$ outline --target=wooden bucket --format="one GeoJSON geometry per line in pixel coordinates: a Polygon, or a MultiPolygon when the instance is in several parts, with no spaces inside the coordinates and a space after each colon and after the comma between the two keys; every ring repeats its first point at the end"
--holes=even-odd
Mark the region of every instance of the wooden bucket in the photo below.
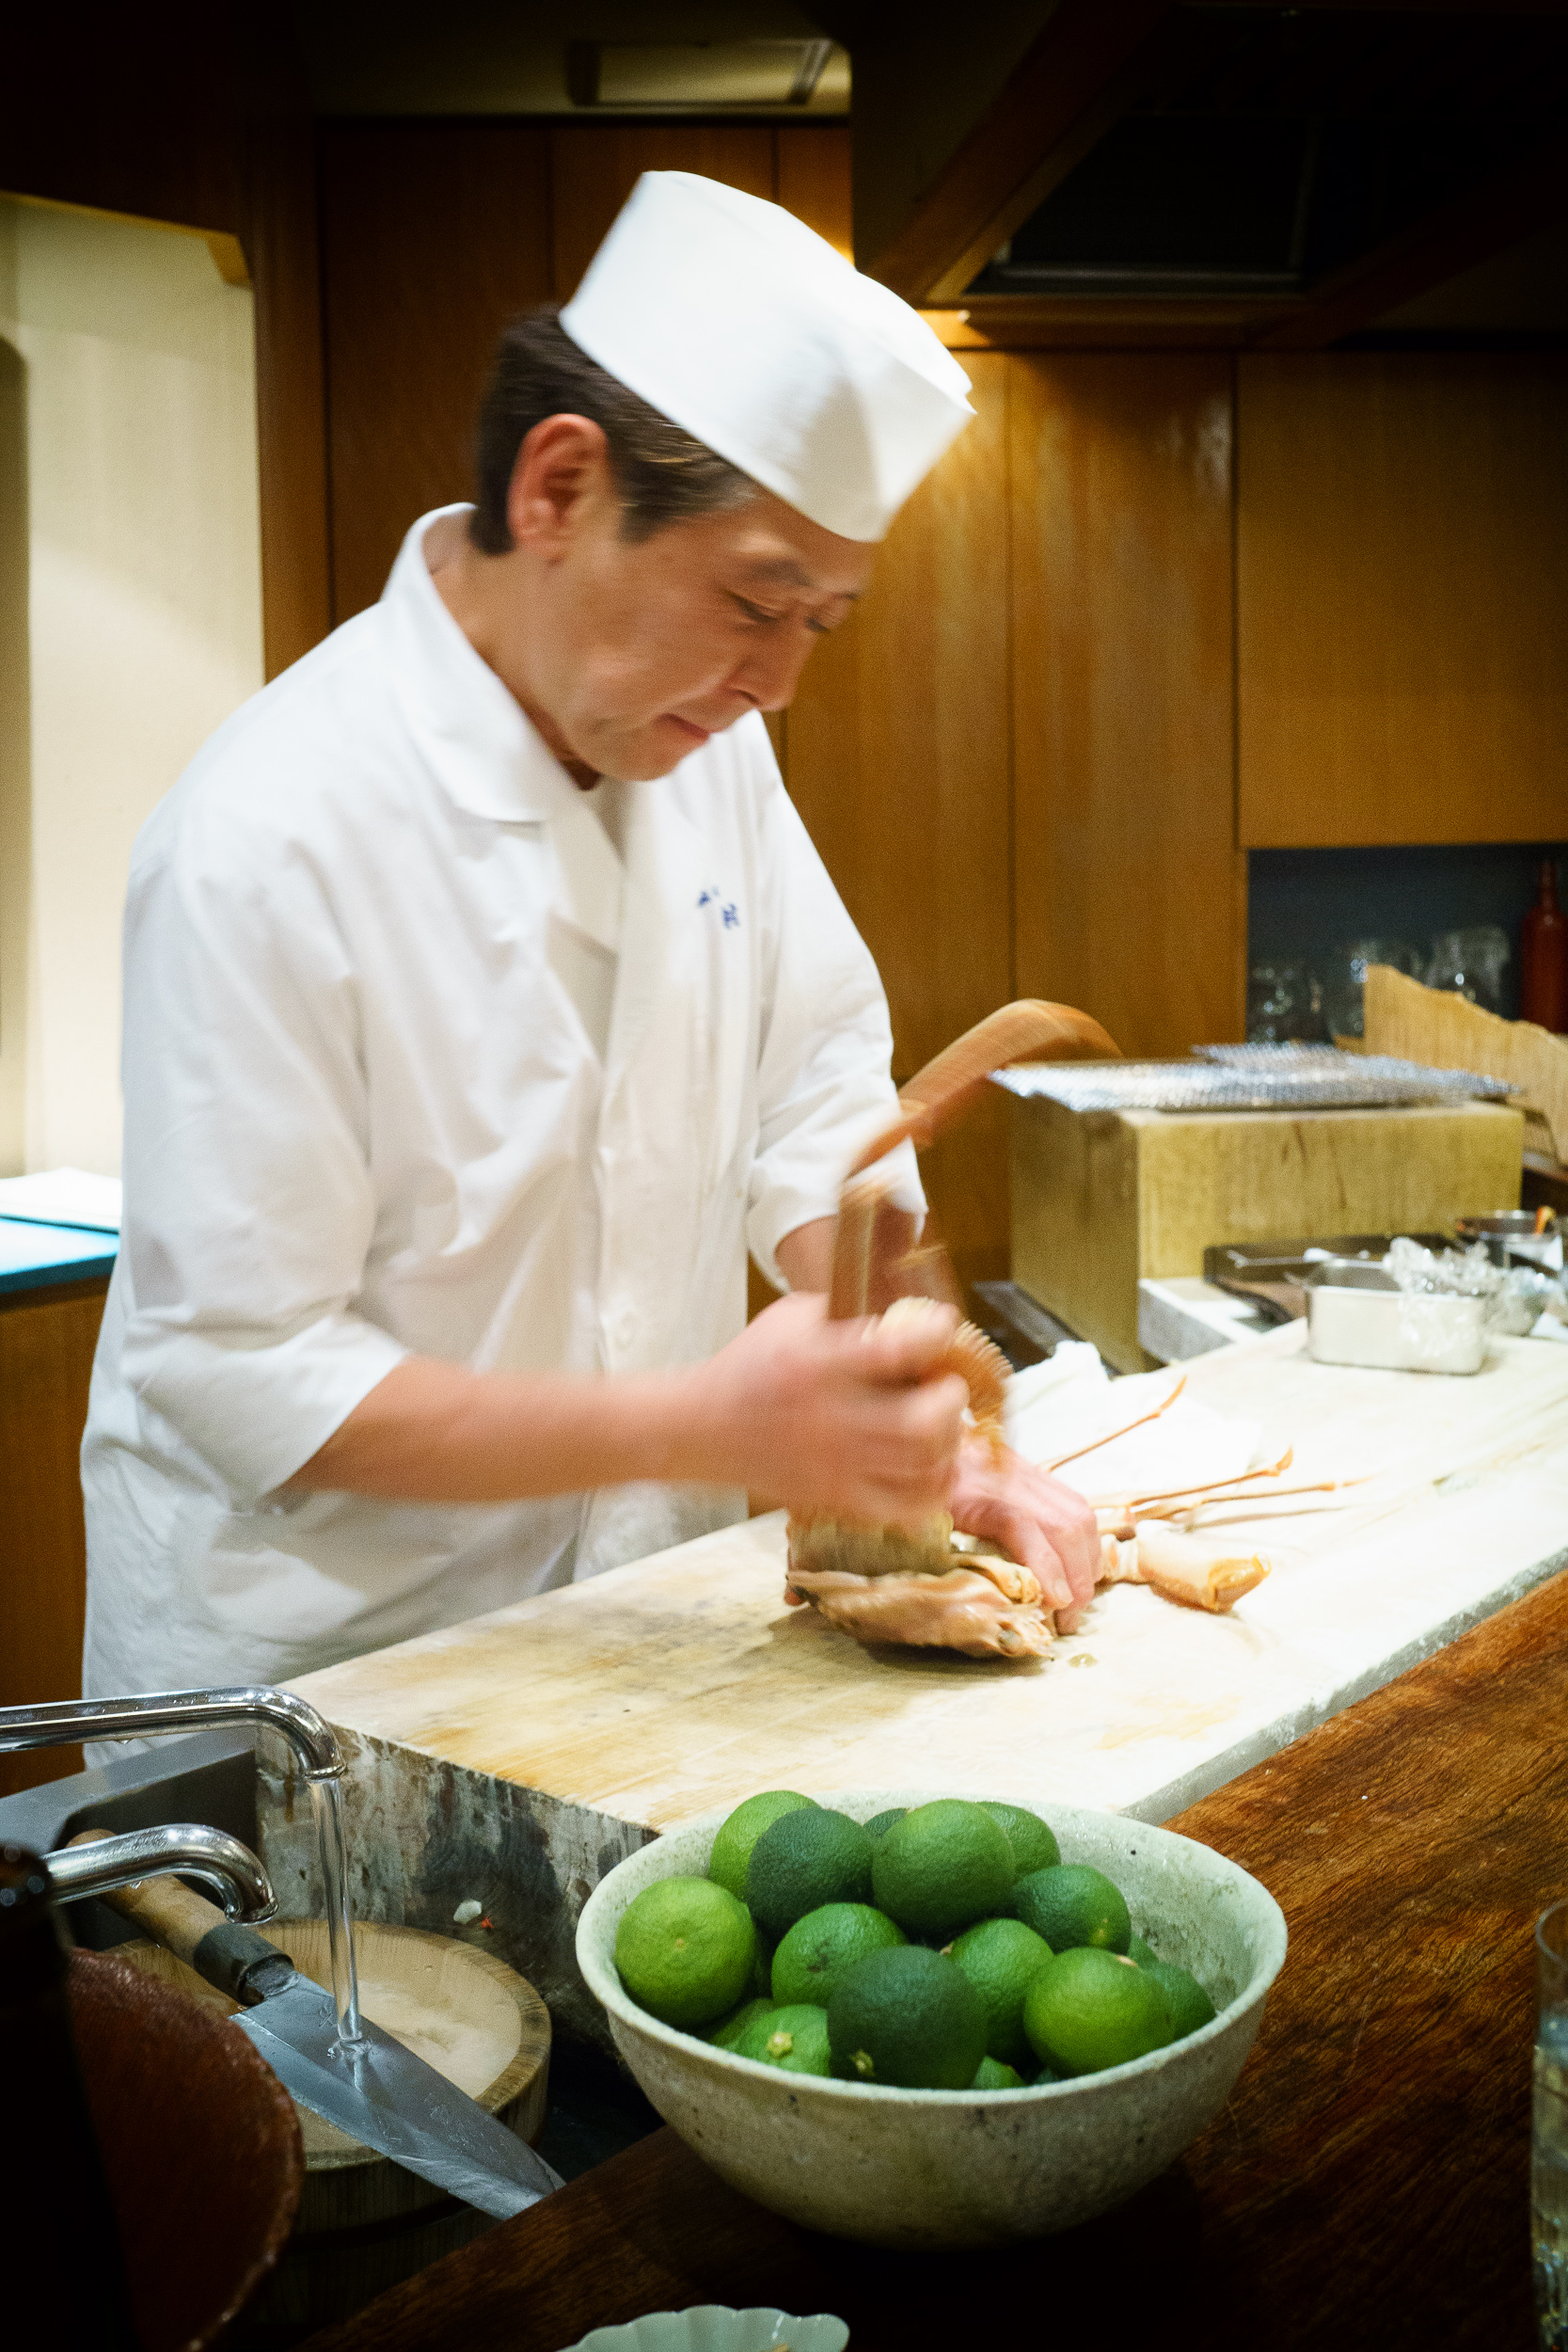
{"type": "MultiPolygon", "coordinates": [[[[323,2120],[299,2108],[308,2169],[293,2233],[275,2270],[246,2310],[245,2329],[325,2325],[356,2311],[384,2288],[404,2279],[490,2226],[490,2218],[362,2146],[323,2120]]],[[[551,2029],[547,2009],[531,1983],[499,1960],[456,1939],[374,1922],[356,1922],[354,1930],[362,2010],[525,2139],[536,2140],[545,2122],[551,2029]]],[[[114,1947],[115,1954],[227,2016],[238,2007],[162,1947],[137,1940],[114,1947]]],[[[330,1984],[325,1922],[320,1919],[270,1922],[259,1931],[318,1984],[330,1984]]]]}

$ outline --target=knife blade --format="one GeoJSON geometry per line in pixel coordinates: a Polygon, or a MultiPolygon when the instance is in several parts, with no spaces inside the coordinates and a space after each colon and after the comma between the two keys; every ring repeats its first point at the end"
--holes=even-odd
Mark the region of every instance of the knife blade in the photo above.
{"type": "MultiPolygon", "coordinates": [[[[237,1925],[175,1878],[159,1876],[116,1889],[103,1898],[243,2007],[234,2018],[297,2102],[360,2142],[451,2194],[500,2219],[512,2217],[563,2185],[560,2176],[523,2140],[404,2045],[365,2019],[363,2043],[338,2055],[338,2018],[332,1995],[295,1968],[288,1954],[247,1927],[237,1925]]],[[[88,1831],[76,1843],[104,1835],[88,1831]]]]}
{"type": "MultiPolygon", "coordinates": [[[[362,2044],[340,2050],[335,2005],[325,1990],[290,1968],[288,1975],[268,1973],[264,1996],[232,2019],[265,2058],[296,2101],[355,2138],[453,2196],[496,2217],[510,2217],[562,2185],[561,2178],[525,2142],[406,2047],[365,2019],[362,2044]]],[[[283,1956],[265,1945],[274,1963],[283,1956]]]]}

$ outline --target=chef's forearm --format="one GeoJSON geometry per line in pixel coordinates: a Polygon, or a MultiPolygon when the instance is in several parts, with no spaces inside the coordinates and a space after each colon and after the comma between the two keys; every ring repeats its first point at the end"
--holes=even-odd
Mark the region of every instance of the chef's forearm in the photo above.
{"type": "Polygon", "coordinates": [[[644,1480],[705,1483],[714,1474],[704,1443],[703,1415],[693,1410],[690,1375],[680,1371],[605,1379],[575,1375],[478,1374],[432,1359],[409,1357],[372,1390],[290,1484],[296,1487],[361,1493],[407,1502],[499,1502],[535,1498],[644,1480]]]}
{"type": "MultiPolygon", "coordinates": [[[[778,1244],[774,1254],[792,1293],[827,1293],[831,1290],[835,1217],[823,1217],[796,1228],[778,1244]]],[[[913,1248],[920,1235],[923,1220],[908,1211],[883,1207],[878,1238],[890,1259],[913,1248]]]]}
{"type": "Polygon", "coordinates": [[[778,1243],[775,1252],[777,1263],[792,1293],[826,1293],[831,1287],[832,1259],[834,1217],[824,1216],[794,1229],[778,1243]]]}

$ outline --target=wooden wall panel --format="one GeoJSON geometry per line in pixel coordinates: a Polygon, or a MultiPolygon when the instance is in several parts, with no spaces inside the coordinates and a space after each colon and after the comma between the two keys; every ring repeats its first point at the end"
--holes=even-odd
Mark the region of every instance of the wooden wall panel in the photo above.
{"type": "MultiPolygon", "coordinates": [[[[983,354],[973,364],[976,417],[895,523],[863,607],[812,655],[787,721],[787,779],[791,794],[879,968],[893,1010],[895,1073],[902,1078],[1013,993],[1010,887],[1006,359],[983,354]]],[[[966,1280],[1005,1270],[1007,1232],[1006,1141],[970,1126],[961,1143],[931,1157],[931,1196],[966,1280]]]]}
{"type": "Polygon", "coordinates": [[[1098,1017],[1129,1054],[1170,1054],[1243,1034],[1244,885],[1232,838],[1231,376],[1222,355],[1011,356],[1011,410],[1017,961],[1019,993],[1075,1003],[1098,1017]]]}
{"type": "Polygon", "coordinates": [[[1240,838],[1246,847],[1530,840],[1560,836],[1568,802],[1568,359],[1553,355],[1363,353],[1241,358],[1238,393],[1240,838]]]}
{"type": "Polygon", "coordinates": [[[775,132],[776,152],[775,199],[848,259],[853,260],[850,134],[847,125],[825,125],[818,127],[781,127],[775,132]]]}
{"type": "MultiPolygon", "coordinates": [[[[0,1527],[4,1528],[4,1575],[0,1577],[0,1706],[79,1696],[85,1605],[85,1536],[78,1461],[92,1362],[107,1284],[99,1280],[0,1301],[0,1527]]],[[[0,1795],[42,1783],[80,1768],[79,1747],[0,1756],[0,1795]]]]}
{"type": "Polygon", "coordinates": [[[640,175],[646,170],[681,170],[701,174],[768,199],[774,196],[774,146],[772,130],[759,125],[607,124],[559,127],[552,135],[554,293],[562,301],[574,291],[605,233],[640,175]]]}
{"type": "Polygon", "coordinates": [[[329,404],[335,618],[341,621],[376,600],[404,532],[422,511],[471,495],[470,444],[477,405],[499,330],[510,315],[551,296],[548,130],[522,124],[331,125],[322,144],[322,213],[329,404]]]}
{"type": "Polygon", "coordinates": [[[321,265],[315,131],[302,78],[288,70],[287,57],[254,42],[246,56],[242,238],[253,282],[263,640],[266,676],[276,676],[327,634],[333,624],[321,265]]]}

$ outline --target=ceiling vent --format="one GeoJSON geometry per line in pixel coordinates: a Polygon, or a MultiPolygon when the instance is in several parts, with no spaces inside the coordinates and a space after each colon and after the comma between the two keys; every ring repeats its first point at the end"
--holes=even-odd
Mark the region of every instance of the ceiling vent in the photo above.
{"type": "Polygon", "coordinates": [[[1560,13],[1460,12],[1448,8],[1282,8],[1180,6],[1168,10],[1134,63],[1132,104],[1063,176],[969,289],[973,294],[1171,296],[1297,294],[1558,139],[1568,103],[1568,24],[1560,13]]]}

